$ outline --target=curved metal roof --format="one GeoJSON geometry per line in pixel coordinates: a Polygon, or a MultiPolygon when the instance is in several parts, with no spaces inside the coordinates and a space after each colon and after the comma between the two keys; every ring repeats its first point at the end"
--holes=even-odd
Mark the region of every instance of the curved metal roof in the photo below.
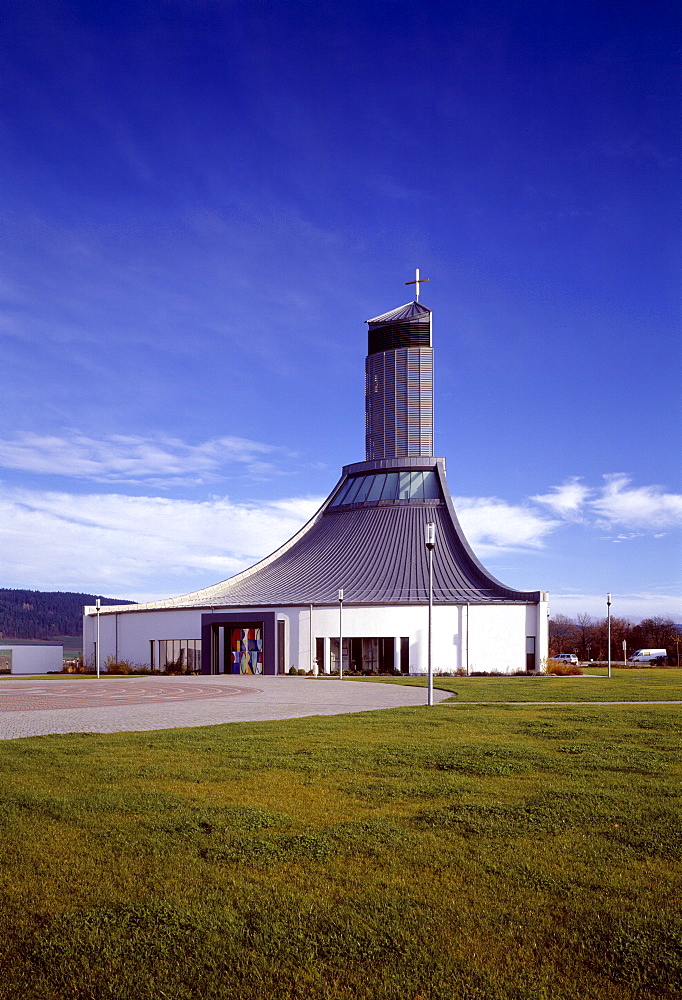
{"type": "Polygon", "coordinates": [[[432,311],[417,301],[413,301],[367,321],[366,322],[370,324],[386,324],[412,320],[412,319],[429,315],[432,311]]]}
{"type": "MultiPolygon", "coordinates": [[[[339,587],[343,589],[345,604],[391,605],[425,603],[428,599],[428,561],[425,543],[425,523],[436,522],[436,542],[434,558],[434,603],[535,603],[541,598],[539,592],[522,592],[507,587],[486,572],[469,547],[458,522],[445,479],[443,462],[428,458],[421,463],[423,468],[431,467],[438,476],[440,499],[372,501],[331,507],[348,476],[347,471],[315,516],[286,544],[258,564],[217,585],[184,597],[125,608],[132,611],[186,607],[246,607],[336,603],[339,587]]],[[[414,468],[396,460],[386,465],[412,472],[414,468]]]]}

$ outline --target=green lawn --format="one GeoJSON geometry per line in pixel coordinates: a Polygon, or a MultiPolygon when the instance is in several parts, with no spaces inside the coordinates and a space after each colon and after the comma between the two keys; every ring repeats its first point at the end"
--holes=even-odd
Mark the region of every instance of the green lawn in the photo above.
{"type": "MultiPolygon", "coordinates": [[[[557,677],[541,675],[537,677],[518,676],[484,677],[434,677],[434,688],[454,693],[458,702],[625,701],[682,701],[682,670],[671,668],[612,670],[612,676],[608,679],[605,667],[600,676],[557,677]]],[[[427,681],[422,677],[406,678],[363,678],[372,682],[406,683],[410,685],[425,686],[427,681]]]]}
{"type": "MultiPolygon", "coordinates": [[[[416,1000],[640,1000],[678,997],[682,988],[680,836],[681,707],[481,707],[459,703],[353,715],[136,734],[55,736],[0,742],[0,824],[2,835],[0,999],[137,1000],[237,998],[241,1000],[416,1000]]],[[[529,681],[533,687],[573,684],[570,680],[529,681]]]]}

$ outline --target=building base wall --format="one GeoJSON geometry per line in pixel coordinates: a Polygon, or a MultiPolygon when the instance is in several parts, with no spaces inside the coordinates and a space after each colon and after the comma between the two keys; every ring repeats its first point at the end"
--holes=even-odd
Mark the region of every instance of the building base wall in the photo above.
{"type": "MultiPolygon", "coordinates": [[[[202,641],[202,672],[211,672],[210,629],[213,623],[250,625],[263,622],[264,673],[286,672],[291,668],[328,671],[332,665],[331,650],[341,631],[345,639],[362,638],[394,639],[394,668],[400,669],[400,649],[407,638],[409,674],[426,674],[428,665],[428,610],[425,605],[399,606],[344,606],[340,622],[338,605],[311,607],[175,609],[100,614],[100,665],[103,670],[108,657],[147,667],[152,665],[152,648],[158,649],[159,640],[202,641]],[[322,665],[317,662],[319,649],[324,650],[322,665]]],[[[432,612],[432,664],[434,673],[514,672],[542,668],[547,655],[547,605],[543,600],[537,604],[436,605],[432,612]]],[[[95,665],[97,617],[91,608],[84,618],[84,658],[89,665],[95,665]]]]}
{"type": "Polygon", "coordinates": [[[49,672],[60,672],[63,667],[63,660],[64,650],[62,644],[48,643],[44,644],[14,643],[10,640],[4,642],[0,639],[0,674],[20,675],[43,674],[49,672]]]}

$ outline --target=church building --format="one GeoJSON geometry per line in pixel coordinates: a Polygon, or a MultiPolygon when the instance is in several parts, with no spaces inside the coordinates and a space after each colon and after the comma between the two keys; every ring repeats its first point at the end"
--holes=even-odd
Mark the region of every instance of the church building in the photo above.
{"type": "Polygon", "coordinates": [[[417,270],[415,300],[369,320],[366,366],[366,460],[345,466],[337,483],[314,517],[274,553],[222,583],[183,596],[150,603],[100,608],[84,608],[84,657],[94,663],[98,624],[101,664],[108,657],[180,672],[278,674],[295,667],[317,672],[380,671],[422,674],[427,672],[429,593],[432,597],[432,663],[434,672],[540,670],[547,653],[547,592],[519,592],[495,579],[475,557],[460,527],[447,482],[445,458],[433,456],[433,376],[432,311],[419,301],[420,278],[417,270]],[[433,537],[431,589],[426,534],[428,524],[433,537]]]}

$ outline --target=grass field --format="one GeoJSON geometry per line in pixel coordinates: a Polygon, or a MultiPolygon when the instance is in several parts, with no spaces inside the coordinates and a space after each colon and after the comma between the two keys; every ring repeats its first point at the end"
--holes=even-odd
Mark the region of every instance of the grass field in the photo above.
{"type": "MultiPolygon", "coordinates": [[[[186,998],[422,1000],[642,1000],[679,997],[682,986],[680,847],[682,708],[674,706],[481,707],[458,703],[439,707],[150,733],[40,737],[0,743],[0,826],[2,834],[0,993],[1,1000],[182,1000],[186,998]]],[[[529,682],[558,687],[593,683],[584,678],[529,682]]]]}
{"type": "MultiPolygon", "coordinates": [[[[606,677],[606,669],[602,668],[602,673],[595,676],[558,677],[543,675],[537,677],[519,676],[475,677],[434,677],[434,687],[456,694],[458,702],[611,701],[682,701],[682,671],[675,668],[637,669],[613,669],[611,678],[606,677]]],[[[402,678],[364,678],[371,682],[406,683],[425,687],[427,681],[422,677],[402,678]]]]}

